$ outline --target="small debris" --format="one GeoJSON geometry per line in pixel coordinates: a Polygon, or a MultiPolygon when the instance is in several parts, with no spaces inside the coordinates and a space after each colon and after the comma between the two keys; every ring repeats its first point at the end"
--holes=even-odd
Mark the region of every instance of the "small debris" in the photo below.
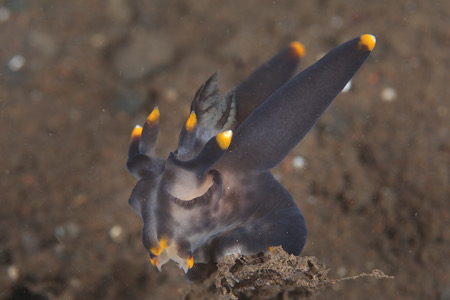
{"type": "Polygon", "coordinates": [[[222,299],[259,299],[263,296],[267,298],[269,295],[280,298],[284,295],[292,294],[306,296],[310,296],[317,293],[322,290],[327,279],[327,275],[328,269],[313,257],[300,257],[288,254],[280,246],[272,248],[274,250],[259,255],[249,256],[231,255],[224,258],[218,265],[218,272],[216,275],[216,287],[219,289],[222,299]]]}
{"type": "Polygon", "coordinates": [[[244,256],[237,254],[232,254],[224,257],[217,265],[217,271],[208,278],[197,284],[192,286],[191,290],[187,292],[183,299],[197,299],[207,294],[209,298],[220,299],[294,299],[315,295],[324,289],[324,285],[328,282],[327,274],[329,270],[314,257],[303,257],[291,255],[287,253],[279,246],[272,248],[272,251],[249,256],[244,256]]]}
{"type": "Polygon", "coordinates": [[[354,276],[345,277],[337,279],[330,279],[329,282],[333,284],[337,282],[353,280],[356,280],[362,278],[368,277],[376,279],[395,279],[395,277],[390,275],[386,275],[383,271],[377,269],[373,269],[371,273],[364,273],[364,272],[354,276]]]}
{"type": "Polygon", "coordinates": [[[299,156],[295,156],[292,160],[292,164],[295,169],[302,169],[305,165],[305,159],[303,157],[299,156]]]}
{"type": "Polygon", "coordinates": [[[115,225],[110,229],[109,234],[109,235],[112,241],[117,243],[122,242],[124,238],[123,229],[120,225],[115,225]]]}
{"type": "MultiPolygon", "coordinates": [[[[337,283],[350,280],[355,280],[367,277],[377,279],[391,279],[395,278],[377,269],[373,269],[371,273],[362,273],[355,276],[343,277],[335,279],[329,279],[327,275],[329,271],[324,264],[320,263],[315,257],[299,256],[290,255],[279,246],[271,248],[268,252],[254,255],[244,256],[237,254],[226,255],[217,265],[217,270],[207,277],[191,286],[182,297],[182,299],[214,298],[223,299],[302,299],[306,297],[316,296],[327,286],[337,290],[342,288],[337,283]]],[[[344,266],[337,269],[340,276],[348,273],[348,269],[344,266]]]]}
{"type": "Polygon", "coordinates": [[[381,99],[385,102],[390,102],[394,101],[397,97],[397,93],[396,89],[395,89],[391,87],[386,87],[388,88],[384,88],[381,92],[381,99]]]}
{"type": "Polygon", "coordinates": [[[18,71],[24,66],[25,62],[25,58],[21,55],[18,55],[20,54],[14,56],[9,60],[8,65],[9,69],[12,71],[16,72],[18,71]]]}
{"type": "Polygon", "coordinates": [[[17,281],[19,279],[20,275],[20,270],[18,266],[14,265],[10,265],[9,267],[8,265],[7,272],[8,278],[12,280],[13,281],[17,281]]]}

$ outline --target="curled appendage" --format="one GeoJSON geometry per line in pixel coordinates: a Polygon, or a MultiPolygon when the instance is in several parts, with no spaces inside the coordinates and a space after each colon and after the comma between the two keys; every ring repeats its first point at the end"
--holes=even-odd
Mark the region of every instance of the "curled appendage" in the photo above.
{"type": "Polygon", "coordinates": [[[127,164],[128,170],[139,179],[129,199],[130,206],[143,219],[142,241],[150,256],[150,262],[161,271],[163,265],[172,259],[187,273],[188,278],[196,278],[226,255],[236,253],[246,255],[266,251],[272,251],[274,246],[282,246],[286,252],[296,255],[300,254],[306,242],[307,230],[303,215],[290,194],[270,173],[270,169],[277,165],[298,144],[361,66],[375,46],[375,36],[364,34],[333,49],[313,65],[291,78],[305,52],[303,45],[297,42],[291,43],[254,71],[247,79],[220,98],[216,72],[198,89],[191,106],[191,112],[180,133],[177,149],[165,159],[155,158],[154,151],[158,131],[159,111],[156,106],[142,127],[136,126],[132,133],[127,164]]]}
{"type": "Polygon", "coordinates": [[[189,254],[183,258],[180,254],[179,247],[176,243],[172,242],[165,238],[162,238],[157,246],[150,248],[150,262],[160,271],[162,271],[162,266],[170,260],[176,262],[180,268],[184,270],[185,273],[194,266],[194,259],[192,253],[189,254]]]}

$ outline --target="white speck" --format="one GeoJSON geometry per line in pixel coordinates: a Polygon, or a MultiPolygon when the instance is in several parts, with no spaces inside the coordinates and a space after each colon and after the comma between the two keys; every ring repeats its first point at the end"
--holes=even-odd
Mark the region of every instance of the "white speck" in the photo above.
{"type": "Polygon", "coordinates": [[[115,242],[119,242],[123,240],[123,228],[119,225],[115,225],[110,229],[109,234],[110,238],[115,242]]]}
{"type": "Polygon", "coordinates": [[[384,88],[381,92],[381,99],[386,102],[390,102],[394,101],[397,97],[397,93],[396,89],[395,89],[391,87],[386,87],[388,88],[384,88]]]}
{"type": "Polygon", "coordinates": [[[350,80],[345,86],[342,90],[343,93],[345,93],[349,91],[350,91],[350,90],[352,86],[352,81],[350,80]]]}
{"type": "Polygon", "coordinates": [[[305,159],[303,157],[299,156],[295,156],[292,160],[292,164],[294,168],[299,169],[303,168],[305,165],[305,159]]]}
{"type": "Polygon", "coordinates": [[[13,71],[18,71],[24,66],[25,62],[25,58],[21,55],[16,55],[10,59],[8,63],[8,67],[13,71]]]}
{"type": "Polygon", "coordinates": [[[9,20],[10,16],[10,10],[8,8],[4,7],[0,7],[0,22],[5,22],[9,20]]]}
{"type": "Polygon", "coordinates": [[[7,269],[7,274],[10,279],[14,281],[15,281],[19,278],[20,274],[20,269],[15,265],[9,265],[7,269]]]}

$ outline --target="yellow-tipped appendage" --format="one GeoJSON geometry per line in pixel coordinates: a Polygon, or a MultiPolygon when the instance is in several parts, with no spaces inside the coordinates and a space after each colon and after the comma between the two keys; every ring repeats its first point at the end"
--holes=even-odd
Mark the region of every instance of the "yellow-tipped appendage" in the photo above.
{"type": "Polygon", "coordinates": [[[132,140],[136,140],[140,139],[140,138],[142,134],[142,129],[143,129],[140,125],[136,125],[132,132],[131,137],[132,140]]]}
{"type": "Polygon", "coordinates": [[[232,136],[233,134],[231,130],[227,130],[217,135],[216,138],[217,143],[222,150],[226,150],[229,146],[231,142],[232,136]]]}
{"type": "Polygon", "coordinates": [[[157,257],[153,258],[150,257],[150,262],[151,262],[153,266],[157,266],[157,260],[158,258],[157,257]]]}
{"type": "Polygon", "coordinates": [[[187,261],[188,270],[189,269],[191,269],[192,268],[194,264],[194,260],[192,256],[190,256],[187,261]]]}
{"type": "Polygon", "coordinates": [[[167,261],[172,260],[175,262],[186,272],[194,266],[194,259],[191,254],[186,260],[180,257],[177,252],[177,246],[174,244],[169,242],[168,238],[161,238],[158,243],[159,245],[151,248],[150,251],[155,257],[150,256],[150,262],[156,267],[157,267],[160,272],[161,268],[167,261]]]}
{"type": "Polygon", "coordinates": [[[168,239],[166,238],[161,238],[159,242],[160,247],[164,249],[168,248],[169,244],[168,239]]]}
{"type": "Polygon", "coordinates": [[[194,111],[192,111],[187,121],[186,122],[185,127],[188,132],[192,132],[194,130],[197,123],[197,119],[196,115],[194,111]]]}
{"type": "Polygon", "coordinates": [[[169,243],[168,239],[163,237],[159,241],[159,246],[155,246],[150,249],[150,251],[153,255],[158,256],[160,255],[163,250],[168,248],[169,247],[169,243]]]}
{"type": "Polygon", "coordinates": [[[155,107],[148,117],[146,121],[149,126],[153,126],[157,124],[158,124],[160,117],[160,112],[158,107],[155,107]]]}
{"type": "Polygon", "coordinates": [[[360,36],[360,43],[359,41],[360,46],[364,46],[365,47],[370,51],[372,51],[375,46],[376,42],[376,37],[370,34],[364,34],[360,36]]]}
{"type": "Polygon", "coordinates": [[[151,253],[156,256],[159,256],[163,250],[163,248],[159,246],[155,246],[156,247],[152,247],[150,250],[151,253]]]}
{"type": "Polygon", "coordinates": [[[289,46],[290,46],[291,50],[293,55],[299,58],[300,58],[304,57],[305,53],[305,48],[303,44],[299,42],[293,41],[295,42],[291,42],[289,46]]]}

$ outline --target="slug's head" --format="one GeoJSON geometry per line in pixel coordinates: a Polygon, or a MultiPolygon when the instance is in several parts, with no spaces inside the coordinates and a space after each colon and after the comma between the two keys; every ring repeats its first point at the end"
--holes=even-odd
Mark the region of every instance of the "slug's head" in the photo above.
{"type": "Polygon", "coordinates": [[[222,178],[220,172],[214,169],[214,165],[220,160],[230,145],[233,134],[231,130],[222,130],[205,126],[199,119],[195,111],[191,112],[181,131],[177,149],[165,160],[156,157],[154,151],[158,130],[160,113],[156,106],[143,126],[136,126],[132,133],[127,166],[130,172],[139,180],[130,198],[130,205],[135,212],[142,217],[144,225],[142,238],[144,245],[150,254],[151,262],[160,269],[163,264],[170,260],[175,261],[186,271],[193,266],[193,252],[204,243],[207,238],[201,235],[207,225],[212,223],[208,213],[221,197],[222,193],[222,178]]]}

